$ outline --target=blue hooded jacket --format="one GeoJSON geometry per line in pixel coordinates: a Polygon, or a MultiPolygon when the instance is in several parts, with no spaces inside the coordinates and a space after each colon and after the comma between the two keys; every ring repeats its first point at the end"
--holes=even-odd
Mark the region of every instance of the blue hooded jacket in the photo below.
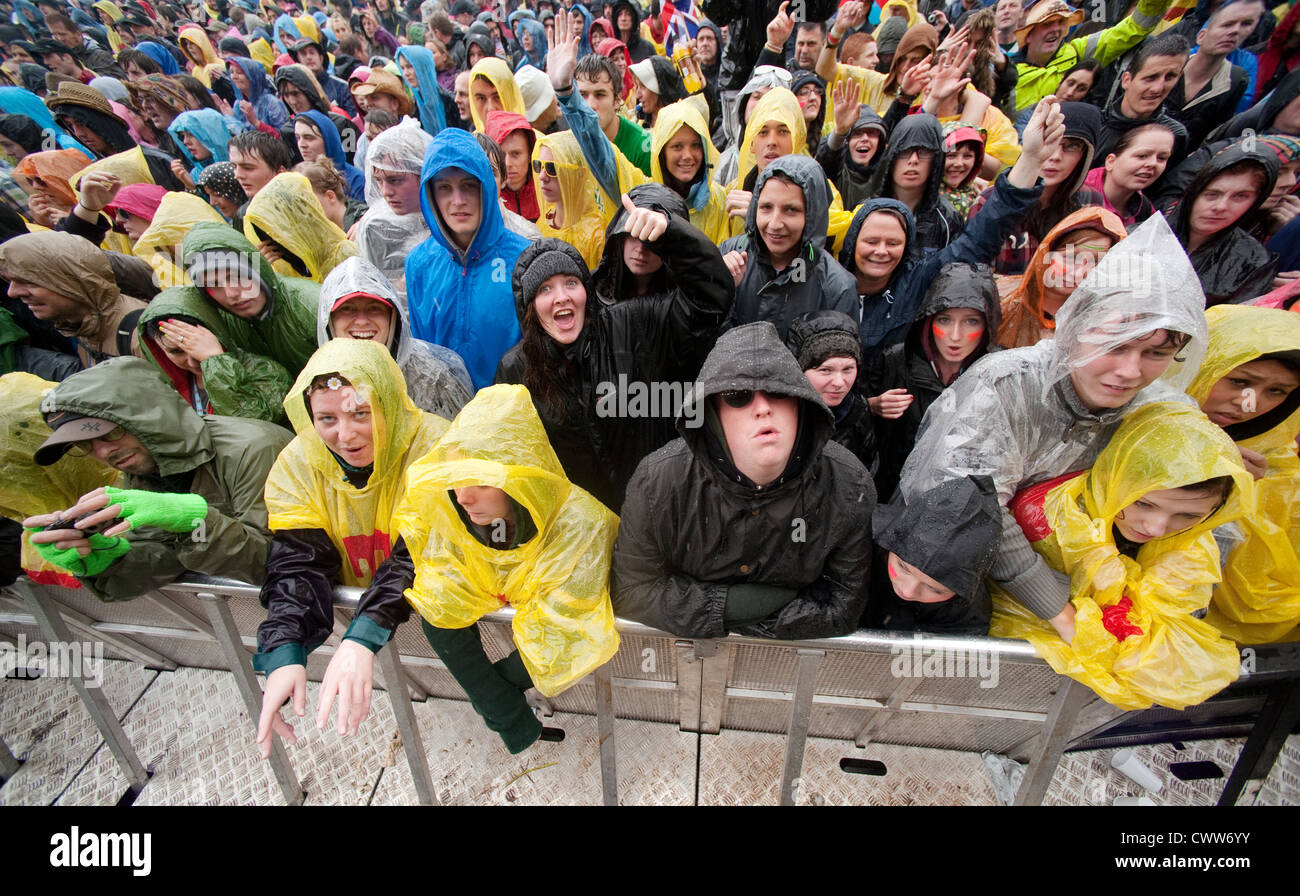
{"type": "Polygon", "coordinates": [[[191,176],[196,180],[208,165],[228,160],[227,146],[232,135],[223,115],[216,109],[204,109],[183,112],[174,119],[167,129],[190,169],[191,176]],[[182,140],[182,133],[193,134],[212,155],[207,159],[200,161],[194,158],[182,140]]]}
{"type": "Polygon", "coordinates": [[[46,131],[54,134],[59,149],[75,149],[83,153],[92,161],[95,157],[90,151],[58,125],[49,109],[35,93],[20,87],[10,86],[0,86],[0,111],[9,114],[25,115],[46,131]]]}
{"type": "MultiPolygon", "coordinates": [[[[258,62],[246,57],[232,56],[227,58],[227,63],[237,65],[250,83],[250,96],[240,98],[249,100],[253,106],[259,120],[279,130],[288,120],[290,115],[287,109],[271,87],[264,68],[258,62]]],[[[242,111],[237,111],[235,116],[246,123],[242,111]]]]}
{"type": "Polygon", "coordinates": [[[398,60],[405,58],[415,71],[418,83],[414,84],[407,83],[413,94],[417,107],[422,128],[431,134],[438,135],[446,126],[446,116],[438,86],[436,65],[431,51],[422,46],[403,46],[395,54],[398,60]]]}
{"type": "Polygon", "coordinates": [[[173,76],[181,73],[179,66],[172,54],[162,45],[152,41],[145,41],[136,44],[135,49],[140,51],[159,65],[164,75],[173,76]]]}
{"type": "Polygon", "coordinates": [[[516,70],[525,65],[531,65],[545,71],[546,61],[549,49],[544,26],[538,21],[530,16],[521,16],[512,23],[519,39],[520,57],[515,67],[516,70]],[[532,36],[533,48],[532,54],[523,50],[522,35],[525,31],[532,36]]]}
{"type": "Polygon", "coordinates": [[[329,116],[317,111],[309,111],[294,117],[295,121],[299,118],[308,118],[323,136],[326,154],[345,181],[349,198],[365,201],[365,177],[363,171],[346,162],[346,156],[338,130],[329,116]]]}
{"type": "Polygon", "coordinates": [[[590,42],[590,38],[589,34],[591,25],[594,19],[593,14],[588,10],[586,6],[580,3],[574,3],[569,10],[571,16],[575,11],[582,15],[584,20],[584,25],[577,56],[580,59],[586,55],[595,52],[590,42]]]}
{"type": "Polygon", "coordinates": [[[522,338],[510,281],[518,258],[529,242],[523,237],[506,229],[500,209],[495,180],[486,154],[470,133],[457,129],[447,129],[437,134],[426,152],[421,177],[421,210],[433,234],[410,253],[405,264],[407,293],[413,333],[418,338],[452,349],[463,358],[477,390],[491,384],[502,356],[522,338]],[[459,168],[480,182],[482,215],[480,225],[467,250],[462,250],[452,241],[430,196],[436,176],[451,168],[459,168]]]}

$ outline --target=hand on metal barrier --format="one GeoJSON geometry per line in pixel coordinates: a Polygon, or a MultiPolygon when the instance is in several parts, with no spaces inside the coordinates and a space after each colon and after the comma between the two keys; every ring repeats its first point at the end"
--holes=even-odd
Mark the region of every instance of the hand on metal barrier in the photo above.
{"type": "Polygon", "coordinates": [[[273,735],[278,734],[292,744],[298,743],[292,725],[284,720],[280,713],[280,708],[287,698],[292,697],[294,713],[301,718],[306,713],[306,670],[304,665],[293,664],[279,667],[270,673],[267,678],[257,732],[257,740],[263,760],[269,758],[272,749],[273,735]]]}
{"type": "Polygon", "coordinates": [[[53,541],[60,538],[64,530],[33,530],[32,541],[33,546],[44,560],[77,576],[90,577],[99,575],[115,561],[130,550],[131,544],[123,538],[110,538],[97,533],[91,533],[87,539],[78,535],[73,542],[53,541]],[[42,535],[50,540],[42,542],[38,540],[42,535]],[[67,545],[60,549],[59,544],[67,545]]]}
{"type": "Polygon", "coordinates": [[[338,717],[337,730],[339,735],[356,735],[370,708],[372,694],[374,655],[370,649],[355,641],[345,639],[329,663],[321,685],[318,703],[317,728],[324,731],[336,694],[338,698],[338,717]]]}

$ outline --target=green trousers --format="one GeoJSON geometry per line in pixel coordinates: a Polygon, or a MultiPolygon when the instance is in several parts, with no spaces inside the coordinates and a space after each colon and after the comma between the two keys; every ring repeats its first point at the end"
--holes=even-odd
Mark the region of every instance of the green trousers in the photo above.
{"type": "Polygon", "coordinates": [[[424,634],[440,659],[467,694],[474,709],[483,719],[489,729],[498,733],[511,753],[522,752],[539,738],[543,727],[527,703],[524,692],[533,685],[517,650],[495,663],[489,661],[483,648],[477,625],[461,629],[437,629],[421,618],[424,634]]]}

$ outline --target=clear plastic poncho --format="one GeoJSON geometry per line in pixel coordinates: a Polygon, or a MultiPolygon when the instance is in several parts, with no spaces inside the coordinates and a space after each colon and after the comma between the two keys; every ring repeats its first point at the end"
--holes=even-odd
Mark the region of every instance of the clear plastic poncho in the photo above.
{"type": "Polygon", "coordinates": [[[406,497],[393,522],[410,551],[417,574],[406,598],[427,622],[439,628],[464,628],[508,603],[515,607],[513,638],[534,685],[546,696],[556,695],[610,659],[619,645],[608,588],[609,570],[619,518],[590,495],[567,480],[526,390],[523,386],[501,385],[485,388],[467,405],[431,452],[410,468],[406,497]],[[502,551],[485,546],[470,533],[456,508],[452,489],[480,484],[502,489],[530,514],[538,533],[517,548],[502,551]]]}
{"type": "Polygon", "coordinates": [[[204,222],[226,223],[224,218],[208,203],[193,194],[181,192],[168,192],[160,202],[150,225],[135,243],[132,253],[150,265],[154,272],[155,283],[159,290],[177,286],[193,286],[183,266],[179,264],[184,237],[194,225],[204,222]]]}
{"type": "Polygon", "coordinates": [[[393,284],[401,298],[405,299],[405,260],[412,250],[430,236],[430,230],[419,207],[409,214],[396,214],[384,198],[375,178],[375,171],[396,172],[420,178],[425,151],[433,139],[414,119],[406,117],[397,125],[378,134],[367,149],[365,167],[367,212],[356,225],[354,235],[361,256],[383,272],[393,284]]]}
{"type": "Polygon", "coordinates": [[[401,371],[385,346],[364,340],[339,339],[328,342],[313,354],[285,398],[284,409],[298,436],[280,454],[268,477],[265,492],[270,529],[317,529],[325,531],[343,560],[341,577],[343,585],[368,587],[376,569],[391,553],[392,516],[405,491],[407,467],[428,452],[447,427],[447,420],[418,410],[408,397],[401,371]],[[375,451],[373,471],[365,487],[358,490],[346,481],[342,467],[313,427],[304,393],[317,376],[334,373],[346,378],[371,407],[375,451]]]}
{"type": "MultiPolygon", "coordinates": [[[[308,269],[308,278],[318,283],[335,267],[345,259],[359,254],[357,246],[349,240],[344,232],[327,217],[307,178],[297,172],[284,172],[277,175],[260,190],[250,202],[244,217],[244,235],[255,245],[269,238],[302,261],[308,269]]],[[[285,276],[302,276],[286,259],[272,262],[272,270],[285,276]]]]}
{"type": "MultiPolygon", "coordinates": [[[[1296,452],[1296,438],[1300,431],[1300,410],[1295,410],[1262,433],[1238,440],[1239,447],[1262,453],[1268,464],[1266,476],[1256,482],[1256,513],[1239,521],[1245,540],[1228,554],[1222,582],[1217,585],[1206,621],[1240,644],[1269,643],[1287,638],[1300,622],[1300,460],[1296,452]]],[[[1210,335],[1209,350],[1198,375],[1187,391],[1201,405],[1215,384],[1235,368],[1270,353],[1300,352],[1300,316],[1284,310],[1225,304],[1206,310],[1210,335]]]]}
{"type": "Polygon", "coordinates": [[[1076,633],[1069,645],[1049,625],[995,589],[995,612],[990,632],[995,637],[1027,639],[1055,670],[1087,685],[1111,704],[1134,711],[1157,704],[1179,710],[1202,702],[1238,678],[1240,659],[1235,646],[1210,625],[1190,614],[1208,607],[1213,586],[1219,579],[1219,551],[1211,530],[1254,511],[1254,485],[1232,440],[1198,410],[1181,403],[1149,403],[1127,416],[1090,471],[1049,488],[1038,511],[1035,497],[1022,492],[1016,515],[1035,550],[1055,569],[1070,576],[1076,633]],[[1111,530],[1117,515],[1148,492],[1176,488],[1222,476],[1233,479],[1232,491],[1219,508],[1193,527],[1142,544],[1133,560],[1119,552],[1111,530]]]}

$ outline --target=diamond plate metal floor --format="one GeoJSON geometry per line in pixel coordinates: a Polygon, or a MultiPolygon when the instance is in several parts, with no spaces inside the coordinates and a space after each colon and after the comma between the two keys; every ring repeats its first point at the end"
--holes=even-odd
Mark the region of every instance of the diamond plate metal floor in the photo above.
{"type": "MultiPolygon", "coordinates": [[[[106,660],[104,691],[151,776],[136,805],[280,805],[284,799],[253,743],[253,728],[230,673],[192,668],[157,673],[130,662],[106,660]]],[[[522,754],[511,757],[465,701],[432,699],[415,707],[439,802],[448,805],[563,805],[600,803],[599,759],[595,717],[557,712],[546,724],[566,730],[564,743],[538,743],[522,754]]],[[[680,732],[675,725],[621,720],[616,723],[620,802],[626,805],[775,805],[785,753],[783,736],[730,730],[702,736],[680,732]]],[[[113,805],[127,792],[125,779],[70,685],[63,679],[0,679],[0,733],[24,766],[0,789],[0,805],[113,805]]],[[[809,737],[796,801],[800,805],[993,805],[997,798],[978,753],[875,744],[859,750],[847,741],[809,737]],[[841,758],[874,759],[887,768],[883,777],[841,772],[841,758]]],[[[416,794],[387,694],[376,690],[369,719],[355,739],[315,730],[314,716],[294,720],[300,741],[286,749],[312,804],[415,805],[416,794]]],[[[1213,805],[1224,781],[1180,782],[1167,771],[1171,762],[1210,760],[1228,773],[1244,741],[1225,740],[1134,748],[1139,758],[1166,783],[1151,799],[1160,805],[1213,805]]],[[[1044,802],[1055,805],[1096,805],[1145,792],[1110,766],[1111,749],[1065,756],[1044,802]]],[[[1246,802],[1257,805],[1300,805],[1300,738],[1292,736],[1260,791],[1246,802]]],[[[308,707],[314,707],[318,685],[308,685],[308,707]]]]}

